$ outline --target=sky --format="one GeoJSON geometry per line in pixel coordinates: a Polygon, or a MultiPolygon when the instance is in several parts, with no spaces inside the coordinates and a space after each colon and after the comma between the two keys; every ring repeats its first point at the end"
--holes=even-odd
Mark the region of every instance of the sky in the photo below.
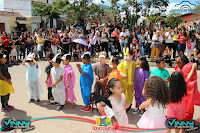
{"type": "MultiPolygon", "coordinates": [[[[168,13],[173,9],[177,9],[181,7],[179,6],[180,7],[175,7],[175,5],[181,3],[183,1],[188,1],[193,4],[197,4],[197,1],[200,1],[198,0],[169,0],[170,3],[168,7],[167,8],[166,14],[170,14],[168,13]]],[[[104,4],[108,5],[112,5],[111,4],[108,0],[104,0],[105,3],[104,4]]],[[[94,0],[94,3],[101,3],[101,0],[94,0]]],[[[124,0],[122,0],[118,3],[123,4],[125,3],[124,0]]]]}

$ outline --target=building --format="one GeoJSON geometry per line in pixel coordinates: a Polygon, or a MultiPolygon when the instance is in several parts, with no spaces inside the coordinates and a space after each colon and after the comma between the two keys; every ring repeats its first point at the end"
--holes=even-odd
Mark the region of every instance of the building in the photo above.
{"type": "Polygon", "coordinates": [[[2,34],[3,31],[7,31],[5,32],[10,33],[12,31],[18,31],[27,29],[28,31],[32,30],[31,22],[32,22],[31,18],[30,17],[26,17],[23,15],[19,13],[14,12],[0,11],[0,33],[2,34]]]}
{"type": "Polygon", "coordinates": [[[180,25],[187,27],[189,27],[191,25],[192,27],[193,23],[197,23],[198,24],[200,20],[200,14],[185,14],[180,17],[183,19],[184,23],[180,25]]]}
{"type": "MultiPolygon", "coordinates": [[[[31,26],[33,26],[29,29],[27,28],[29,32],[31,32],[38,28],[40,28],[41,19],[40,16],[33,16],[33,11],[32,2],[36,2],[39,1],[50,4],[54,4],[54,2],[58,1],[56,0],[13,0],[15,1],[11,0],[1,0],[0,3],[0,9],[1,11],[12,12],[17,12],[24,15],[24,17],[32,19],[31,20],[31,26]]],[[[56,22],[54,19],[53,22],[54,22],[53,27],[56,27],[56,22]]],[[[43,17],[44,21],[48,20],[47,19],[47,17],[43,17]]],[[[50,23],[49,22],[47,26],[48,28],[50,27],[50,23]]],[[[26,25],[30,24],[28,23],[26,24],[24,25],[26,25]]],[[[24,18],[23,21],[25,20],[24,18]]],[[[20,21],[22,21],[21,19],[20,21]]]]}

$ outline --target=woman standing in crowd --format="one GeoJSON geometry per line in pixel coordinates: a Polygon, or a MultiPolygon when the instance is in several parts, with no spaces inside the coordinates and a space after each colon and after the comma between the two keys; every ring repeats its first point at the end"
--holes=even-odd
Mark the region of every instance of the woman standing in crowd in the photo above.
{"type": "Polygon", "coordinates": [[[154,60],[154,56],[156,55],[155,60],[158,58],[160,53],[159,47],[161,46],[163,41],[163,37],[160,35],[160,31],[156,31],[156,34],[154,34],[152,40],[154,42],[152,42],[151,57],[151,61],[153,61],[154,60]]]}
{"type": "Polygon", "coordinates": [[[37,45],[37,49],[39,52],[40,59],[44,58],[43,57],[44,45],[45,42],[43,37],[42,34],[39,34],[36,40],[37,45]]]}
{"type": "Polygon", "coordinates": [[[175,27],[174,31],[173,42],[174,40],[173,51],[173,58],[176,58],[176,52],[178,52],[178,41],[177,40],[179,32],[177,27],[176,29],[175,27]]]}
{"type": "Polygon", "coordinates": [[[151,49],[152,41],[153,33],[150,29],[148,32],[147,39],[147,48],[148,58],[150,58],[151,54],[151,49]]]}
{"type": "Polygon", "coordinates": [[[51,43],[53,43],[51,45],[52,51],[54,55],[57,55],[57,46],[59,42],[59,39],[56,33],[54,33],[53,36],[51,43]]]}
{"type": "Polygon", "coordinates": [[[22,31],[21,35],[20,40],[21,45],[20,48],[21,53],[20,51],[20,60],[22,55],[24,60],[25,56],[25,44],[26,40],[25,35],[22,31]]]}
{"type": "Polygon", "coordinates": [[[63,51],[62,51],[64,54],[68,54],[69,52],[69,46],[70,40],[68,36],[68,34],[65,34],[63,38],[61,39],[63,51]]]}
{"type": "Polygon", "coordinates": [[[102,51],[105,51],[108,57],[108,41],[109,43],[108,33],[107,33],[105,28],[103,28],[100,40],[101,42],[101,47],[102,51]]]}
{"type": "Polygon", "coordinates": [[[186,45],[187,35],[184,28],[182,28],[181,32],[178,34],[177,41],[179,41],[178,44],[178,55],[182,54],[181,53],[182,51],[183,55],[186,48],[186,45]]]}
{"type": "Polygon", "coordinates": [[[117,46],[118,51],[121,52],[121,49],[119,41],[119,33],[117,28],[114,28],[116,29],[112,32],[111,37],[114,37],[115,39],[114,44],[115,42],[115,46],[117,46]]]}
{"type": "Polygon", "coordinates": [[[31,52],[32,54],[33,50],[33,40],[31,36],[30,37],[30,32],[28,32],[26,36],[26,45],[27,51],[27,55],[31,52]]]}
{"type": "Polygon", "coordinates": [[[191,32],[190,30],[187,40],[186,53],[187,56],[191,56],[191,55],[193,52],[193,50],[196,45],[196,39],[197,39],[195,34],[193,29],[191,32]]]}
{"type": "Polygon", "coordinates": [[[138,37],[140,46],[141,56],[145,56],[145,51],[144,47],[145,43],[145,32],[143,28],[142,28],[140,33],[141,33],[138,37]]]}

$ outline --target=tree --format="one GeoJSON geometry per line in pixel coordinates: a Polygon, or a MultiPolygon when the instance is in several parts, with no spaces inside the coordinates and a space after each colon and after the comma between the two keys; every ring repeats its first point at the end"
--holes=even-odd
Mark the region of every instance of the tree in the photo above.
{"type": "Polygon", "coordinates": [[[197,5],[193,10],[195,13],[200,13],[200,2],[198,0],[197,5]]]}
{"type": "Polygon", "coordinates": [[[148,17],[148,20],[153,24],[154,24],[159,21],[165,19],[163,17],[157,14],[156,15],[152,15],[148,17]]]}
{"type": "Polygon", "coordinates": [[[157,14],[162,15],[162,13],[166,11],[166,8],[169,4],[169,0],[143,0],[143,4],[144,4],[147,16],[150,16],[150,12],[151,14],[152,15],[157,14]],[[154,8],[152,11],[149,9],[154,8]]]}
{"type": "Polygon", "coordinates": [[[166,21],[168,24],[169,25],[174,29],[176,26],[177,28],[179,24],[183,23],[183,19],[181,18],[181,14],[173,13],[172,12],[167,16],[166,21]]]}

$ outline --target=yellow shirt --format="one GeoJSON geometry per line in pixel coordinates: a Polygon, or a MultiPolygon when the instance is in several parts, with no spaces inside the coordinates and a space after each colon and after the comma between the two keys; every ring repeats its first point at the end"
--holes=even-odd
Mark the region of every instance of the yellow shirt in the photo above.
{"type": "Polygon", "coordinates": [[[38,45],[39,43],[41,47],[42,46],[45,44],[43,44],[44,40],[43,38],[37,38],[38,45]]]}
{"type": "Polygon", "coordinates": [[[121,62],[118,66],[118,70],[124,74],[128,75],[127,76],[127,78],[123,78],[122,76],[122,85],[123,83],[128,84],[133,84],[134,82],[134,78],[136,66],[136,62],[134,61],[130,62],[124,61],[125,62],[121,62]]]}

